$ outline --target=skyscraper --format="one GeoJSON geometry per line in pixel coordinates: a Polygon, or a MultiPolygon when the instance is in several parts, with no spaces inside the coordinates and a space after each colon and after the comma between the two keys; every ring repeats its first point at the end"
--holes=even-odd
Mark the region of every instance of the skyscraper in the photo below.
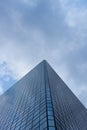
{"type": "Polygon", "coordinates": [[[87,111],[86,109],[72,92],[62,80],[51,67],[48,63],[44,60],[15,84],[8,90],[2,95],[0,97],[0,130],[87,130],[87,111]]]}

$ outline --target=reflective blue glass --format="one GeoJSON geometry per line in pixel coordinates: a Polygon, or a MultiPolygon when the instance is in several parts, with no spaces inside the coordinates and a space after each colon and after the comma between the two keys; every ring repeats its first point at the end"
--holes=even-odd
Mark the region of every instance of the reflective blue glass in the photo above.
{"type": "Polygon", "coordinates": [[[21,79],[2,95],[0,97],[0,130],[87,130],[87,110],[76,97],[62,80],[55,72],[46,61],[43,61],[21,79]]]}

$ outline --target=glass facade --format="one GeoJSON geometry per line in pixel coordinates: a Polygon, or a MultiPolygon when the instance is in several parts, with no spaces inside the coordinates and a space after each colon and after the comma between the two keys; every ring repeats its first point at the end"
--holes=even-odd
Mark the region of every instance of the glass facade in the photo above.
{"type": "Polygon", "coordinates": [[[32,70],[7,91],[2,95],[0,97],[0,130],[87,130],[87,111],[83,105],[81,103],[66,85],[62,80],[54,71],[49,65],[46,61],[43,61],[32,70]]]}

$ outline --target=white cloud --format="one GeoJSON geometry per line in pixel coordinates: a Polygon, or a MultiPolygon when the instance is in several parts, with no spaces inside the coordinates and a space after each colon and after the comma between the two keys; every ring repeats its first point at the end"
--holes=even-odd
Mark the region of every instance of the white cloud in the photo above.
{"type": "MultiPolygon", "coordinates": [[[[82,85],[87,86],[83,84],[82,84],[78,86],[78,80],[83,80],[85,83],[84,79],[79,79],[78,75],[80,74],[76,73],[74,74],[75,70],[81,71],[85,69],[87,71],[84,66],[80,68],[81,67],[78,67],[79,62],[81,54],[83,53],[80,53],[81,50],[85,50],[86,46],[86,42],[87,40],[85,39],[87,32],[86,24],[87,22],[86,15],[87,17],[87,10],[81,8],[81,10],[73,4],[74,5],[70,4],[69,0],[59,0],[61,1],[56,0],[56,5],[53,0],[50,1],[54,4],[52,5],[44,2],[40,6],[40,2],[37,9],[32,7],[36,7],[37,1],[33,1],[23,0],[20,2],[24,2],[23,7],[20,7],[16,9],[14,7],[8,10],[10,11],[8,15],[4,15],[2,16],[7,18],[3,19],[2,17],[2,23],[0,20],[0,59],[1,63],[6,62],[6,69],[2,67],[1,68],[1,72],[4,76],[7,74],[11,76],[15,79],[19,79],[21,77],[34,67],[35,65],[41,61],[41,60],[46,59],[63,79],[73,91],[77,96],[78,96],[81,91],[82,93],[82,85]],[[30,4],[32,8],[32,12],[30,9],[30,5],[28,9],[27,7],[29,3],[30,4]]],[[[83,64],[87,61],[85,56],[85,60],[83,64]]],[[[85,86],[83,90],[87,90],[85,86]]],[[[22,4],[20,4],[16,6],[20,6],[22,4]]],[[[6,80],[10,80],[7,77],[6,80]]]]}
{"type": "MultiPolygon", "coordinates": [[[[31,69],[35,62],[38,63],[34,60],[38,60],[34,58],[37,57],[42,57],[43,54],[44,56],[44,41],[45,43],[43,36],[39,30],[29,30],[31,31],[27,32],[26,28],[24,32],[24,28],[20,27],[24,34],[25,32],[28,39],[28,41],[25,40],[25,43],[20,43],[21,41],[18,43],[17,39],[13,40],[12,38],[6,38],[6,40],[3,40],[4,38],[4,36],[2,40],[3,42],[3,44],[1,44],[0,55],[0,59],[1,63],[6,62],[6,66],[2,66],[0,70],[2,75],[6,75],[7,71],[7,69],[10,76],[11,74],[14,79],[16,79],[14,78],[18,79],[28,72],[31,69]],[[29,36],[31,38],[28,38],[28,34],[29,36]],[[4,52],[6,53],[3,53],[4,52]]],[[[42,58],[41,60],[43,60],[42,58]]]]}
{"type": "Polygon", "coordinates": [[[78,29],[82,29],[82,30],[79,31],[83,31],[83,29],[85,29],[87,29],[86,27],[87,23],[87,17],[86,19],[87,15],[87,9],[80,9],[76,8],[78,9],[74,8],[75,9],[72,9],[67,12],[66,19],[67,24],[71,27],[73,27],[78,29]]]}
{"type": "Polygon", "coordinates": [[[35,7],[37,4],[37,0],[22,0],[23,3],[27,4],[32,7],[35,7]]]}
{"type": "Polygon", "coordinates": [[[65,20],[68,26],[75,29],[77,34],[77,32],[80,33],[84,33],[84,31],[86,31],[85,33],[87,33],[87,27],[86,28],[87,24],[87,9],[84,7],[78,4],[80,3],[81,3],[81,2],[77,0],[78,1],[71,1],[67,0],[63,1],[65,0],[60,0],[60,2],[62,6],[61,6],[64,11],[65,16],[65,20]]]}
{"type": "MultiPolygon", "coordinates": [[[[19,52],[17,51],[20,51],[20,47],[19,49],[16,43],[16,45],[14,44],[7,45],[5,44],[2,49],[3,52],[5,52],[1,58],[0,56],[0,58],[2,62],[5,61],[6,63],[6,65],[2,67],[1,67],[0,71],[1,69],[1,74],[2,76],[9,75],[15,79],[15,78],[19,78],[25,73],[28,71],[29,66],[26,66],[26,62],[24,62],[24,58],[22,62],[22,52],[17,53],[19,52]]],[[[0,55],[2,53],[1,51],[0,55]]]]}
{"type": "Polygon", "coordinates": [[[1,82],[0,83],[0,95],[3,94],[4,90],[4,89],[1,82]]]}

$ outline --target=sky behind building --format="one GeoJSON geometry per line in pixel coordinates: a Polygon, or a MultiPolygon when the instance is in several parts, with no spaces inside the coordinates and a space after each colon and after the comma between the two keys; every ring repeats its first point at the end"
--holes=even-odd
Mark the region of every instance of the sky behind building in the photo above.
{"type": "Polygon", "coordinates": [[[87,108],[87,42],[87,1],[85,0],[29,0],[1,0],[0,5],[0,94],[1,94],[9,88],[13,84],[24,75],[28,72],[35,66],[44,59],[46,59],[64,81],[77,96],[87,108]]]}

